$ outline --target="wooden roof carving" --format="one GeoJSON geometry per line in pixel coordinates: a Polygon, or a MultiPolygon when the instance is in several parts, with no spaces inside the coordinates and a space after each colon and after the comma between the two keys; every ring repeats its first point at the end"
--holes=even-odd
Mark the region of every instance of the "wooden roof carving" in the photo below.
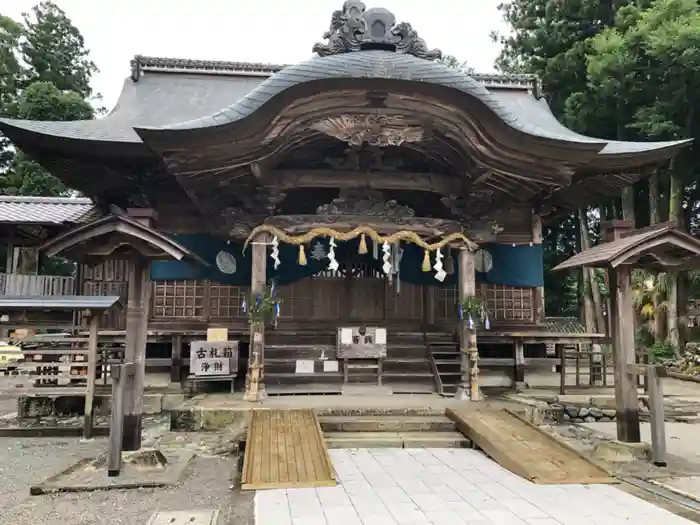
{"type": "Polygon", "coordinates": [[[625,234],[618,239],[603,243],[575,255],[556,266],[553,270],[558,271],[571,268],[590,267],[615,268],[622,265],[638,268],[647,268],[670,271],[677,271],[700,267],[700,240],[678,229],[674,222],[667,222],[650,227],[631,231],[625,234]]]}
{"type": "Polygon", "coordinates": [[[323,36],[329,43],[314,45],[313,51],[322,57],[370,49],[383,49],[415,56],[422,59],[433,60],[439,59],[442,55],[441,51],[436,49],[430,50],[423,39],[419,38],[418,34],[409,23],[404,22],[397,24],[395,15],[385,8],[374,8],[367,10],[365,4],[359,0],[346,0],[340,10],[334,11],[329,29],[323,36]]]}
{"type": "Polygon", "coordinates": [[[128,257],[135,253],[150,259],[163,259],[188,260],[197,264],[208,265],[204,260],[169,237],[133,218],[123,215],[110,215],[78,227],[64,233],[44,244],[39,248],[50,256],[63,256],[73,260],[95,264],[108,257],[128,257]]]}
{"type": "Polygon", "coordinates": [[[102,205],[169,206],[191,216],[200,215],[211,222],[219,222],[227,209],[256,223],[277,212],[285,193],[297,186],[316,189],[358,187],[428,192],[441,196],[456,220],[486,220],[494,210],[527,205],[546,219],[612,195],[673,157],[688,141],[644,143],[604,140],[575,133],[558,122],[541,96],[537,78],[527,75],[480,75],[448,67],[434,60],[441,52],[429,49],[410,24],[396,22],[395,16],[384,8],[367,9],[361,0],[348,0],[333,15],[325,44],[316,44],[314,58],[297,65],[258,64],[136,56],[132,62],[132,75],[126,79],[117,107],[106,117],[90,121],[52,122],[0,119],[0,131],[64,182],[102,205]],[[360,165],[351,149],[370,146],[392,153],[391,161],[360,165]],[[322,164],[331,149],[335,154],[332,163],[322,164]]]}

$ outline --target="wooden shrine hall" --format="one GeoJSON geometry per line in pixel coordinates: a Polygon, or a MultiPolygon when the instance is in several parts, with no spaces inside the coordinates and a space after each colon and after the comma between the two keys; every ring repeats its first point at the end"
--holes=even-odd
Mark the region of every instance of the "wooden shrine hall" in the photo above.
{"type": "MultiPolygon", "coordinates": [[[[544,313],[542,229],[549,221],[618,192],[668,161],[686,145],[686,141],[641,143],[603,140],[577,134],[556,121],[535,78],[525,75],[474,74],[442,64],[440,50],[430,49],[408,22],[398,22],[391,12],[350,0],[332,15],[331,24],[309,60],[291,66],[135,56],[116,107],[105,117],[89,121],[49,122],[0,119],[0,132],[70,187],[92,200],[95,210],[77,228],[109,216],[148,216],[149,242],[156,247],[167,236],[186,257],[147,261],[143,314],[150,344],[169,344],[160,359],[178,383],[187,376],[188,342],[202,340],[209,328],[227,328],[227,339],[239,341],[250,399],[262,393],[340,393],[348,383],[380,384],[396,393],[435,392],[478,398],[480,373],[483,386],[503,386],[490,370],[508,357],[515,383],[522,383],[523,363],[552,343],[592,343],[605,334],[568,334],[549,328],[544,313]],[[346,349],[370,335],[374,354],[347,356],[346,349]],[[351,363],[364,357],[381,363],[351,363]]],[[[125,305],[134,266],[113,234],[96,261],[84,261],[72,246],[71,253],[80,262],[75,284],[83,294],[120,296],[125,305]]],[[[123,335],[128,311],[105,319],[110,334],[123,335]]]]}

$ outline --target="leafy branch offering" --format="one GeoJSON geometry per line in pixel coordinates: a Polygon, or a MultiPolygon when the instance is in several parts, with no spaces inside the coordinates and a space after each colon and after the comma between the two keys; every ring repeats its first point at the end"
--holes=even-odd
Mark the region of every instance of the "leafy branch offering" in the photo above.
{"type": "Polygon", "coordinates": [[[243,306],[243,310],[248,316],[249,325],[265,325],[271,322],[277,323],[279,317],[282,300],[276,297],[274,283],[261,293],[257,294],[251,294],[248,299],[244,299],[243,306]]]}
{"type": "Polygon", "coordinates": [[[487,330],[490,324],[488,313],[486,309],[485,304],[482,298],[477,296],[469,296],[457,300],[458,313],[460,320],[466,320],[471,324],[478,321],[486,325],[487,330]]]}

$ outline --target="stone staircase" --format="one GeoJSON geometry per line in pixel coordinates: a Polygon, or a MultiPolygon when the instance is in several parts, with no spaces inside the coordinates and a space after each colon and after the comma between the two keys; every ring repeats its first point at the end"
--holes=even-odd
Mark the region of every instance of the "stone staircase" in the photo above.
{"type": "Polygon", "coordinates": [[[426,339],[431,362],[435,376],[435,380],[438,393],[447,397],[451,397],[455,395],[457,387],[461,379],[460,370],[460,356],[459,345],[451,339],[453,338],[446,334],[426,334],[426,339]]]}
{"type": "MultiPolygon", "coordinates": [[[[277,334],[267,337],[265,347],[265,379],[268,395],[341,394],[343,382],[343,363],[339,361],[337,370],[329,363],[336,360],[336,335],[328,333],[287,335],[277,334]],[[297,373],[297,360],[306,360],[313,361],[313,372],[297,373]]],[[[422,333],[390,333],[388,338],[387,355],[383,365],[383,385],[396,394],[410,394],[431,393],[436,391],[435,378],[422,333]]],[[[369,367],[349,369],[349,382],[356,385],[377,385],[377,367],[369,367]]]]}
{"type": "Polygon", "coordinates": [[[472,446],[470,441],[456,429],[455,424],[445,416],[444,409],[345,409],[343,410],[327,410],[319,414],[319,420],[329,448],[378,448],[382,447],[403,448],[464,448],[472,446]]]}

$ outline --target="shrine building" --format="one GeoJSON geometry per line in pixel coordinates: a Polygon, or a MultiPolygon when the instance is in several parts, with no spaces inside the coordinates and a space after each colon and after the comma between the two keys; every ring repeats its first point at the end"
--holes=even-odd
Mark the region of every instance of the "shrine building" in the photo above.
{"type": "MultiPolygon", "coordinates": [[[[536,77],[526,75],[476,74],[441,63],[442,52],[427,45],[409,23],[398,23],[391,12],[352,0],[333,14],[331,24],[309,60],[291,66],[135,56],[116,106],[107,116],[90,121],[53,122],[0,119],[0,132],[67,185],[83,194],[81,213],[23,241],[77,261],[76,294],[120,296],[131,305],[128,282],[134,261],[124,255],[136,237],[170,255],[147,260],[145,296],[149,367],[170,373],[174,382],[186,381],[190,341],[201,340],[209,328],[228,328],[228,339],[241,341],[242,370],[254,362],[267,393],[340,393],[345,384],[380,381],[395,393],[439,392],[449,396],[481,372],[481,386],[514,386],[522,381],[525,360],[545,356],[545,346],[565,342],[592,343],[602,334],[569,334],[544,318],[542,230],[550,221],[611,197],[677,155],[687,142],[623,142],[583,136],[565,127],[553,116],[536,77]],[[337,359],[337,337],[343,327],[377,327],[386,330],[386,355],[378,372],[372,367],[349,369],[337,359]],[[82,228],[119,233],[126,240],[72,245],[63,236],[82,228]],[[275,307],[261,327],[251,329],[251,309],[262,299],[275,307]],[[247,342],[264,329],[264,349],[254,356],[247,342]],[[456,341],[471,353],[466,365],[456,341]]],[[[102,326],[113,334],[125,334],[128,310],[108,316],[102,326]]],[[[47,206],[71,205],[71,199],[53,199],[47,206]]],[[[42,207],[42,199],[34,199],[32,210],[42,207]]]]}

